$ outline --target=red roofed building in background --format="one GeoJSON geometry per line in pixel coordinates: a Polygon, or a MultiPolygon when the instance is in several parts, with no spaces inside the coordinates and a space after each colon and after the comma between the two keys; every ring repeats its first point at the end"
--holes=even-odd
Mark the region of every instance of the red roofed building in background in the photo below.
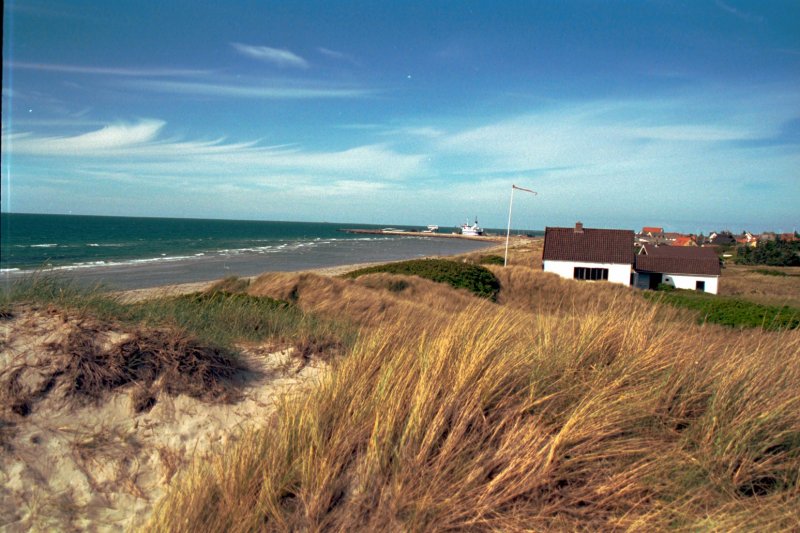
{"type": "Polygon", "coordinates": [[[663,235],[664,231],[662,227],[643,227],[640,235],[647,235],[651,237],[655,237],[663,235]]]}
{"type": "Polygon", "coordinates": [[[694,246],[698,246],[694,236],[688,235],[690,236],[681,236],[677,237],[672,241],[671,245],[677,247],[694,246]]]}

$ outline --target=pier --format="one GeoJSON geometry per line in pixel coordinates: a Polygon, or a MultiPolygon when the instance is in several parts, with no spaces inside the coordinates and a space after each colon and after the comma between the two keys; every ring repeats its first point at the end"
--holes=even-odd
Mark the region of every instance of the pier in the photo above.
{"type": "Polygon", "coordinates": [[[395,236],[423,237],[444,238],[453,238],[473,240],[489,242],[499,242],[503,240],[502,236],[493,235],[473,236],[463,235],[456,233],[440,233],[420,231],[397,230],[393,229],[340,229],[337,231],[353,234],[369,234],[395,236]]]}

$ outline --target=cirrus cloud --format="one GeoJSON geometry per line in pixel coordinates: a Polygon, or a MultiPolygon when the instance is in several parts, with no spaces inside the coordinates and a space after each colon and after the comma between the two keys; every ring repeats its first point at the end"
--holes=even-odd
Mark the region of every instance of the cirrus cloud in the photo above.
{"type": "Polygon", "coordinates": [[[262,61],[274,64],[280,67],[308,68],[309,64],[306,60],[294,53],[288,50],[256,45],[251,45],[233,42],[231,45],[236,51],[245,56],[262,61]]]}

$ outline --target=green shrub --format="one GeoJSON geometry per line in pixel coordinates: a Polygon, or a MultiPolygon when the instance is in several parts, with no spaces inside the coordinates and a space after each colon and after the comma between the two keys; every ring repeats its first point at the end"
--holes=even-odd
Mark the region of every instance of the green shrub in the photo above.
{"type": "Polygon", "coordinates": [[[699,321],[715,323],[732,327],[745,327],[762,328],[766,330],[774,330],[795,329],[800,327],[800,309],[784,306],[780,307],[764,305],[733,297],[720,296],[688,290],[673,290],[660,293],[643,292],[644,296],[649,299],[696,311],[700,314],[699,321]]]}
{"type": "Polygon", "coordinates": [[[742,264],[776,266],[800,266],[800,241],[785,241],[778,239],[778,240],[759,243],[757,247],[744,246],[737,248],[737,252],[736,263],[742,264]]]}
{"type": "Polygon", "coordinates": [[[658,292],[659,291],[672,291],[676,289],[673,285],[666,283],[659,283],[657,287],[658,292]]]}
{"type": "Polygon", "coordinates": [[[478,259],[478,264],[485,265],[499,265],[501,266],[505,264],[505,259],[498,255],[483,255],[478,259]]]}
{"type": "Polygon", "coordinates": [[[781,277],[797,276],[783,271],[770,269],[754,269],[750,271],[756,273],[763,275],[781,277]]]}
{"type": "Polygon", "coordinates": [[[446,283],[456,288],[464,288],[479,296],[494,301],[501,285],[492,272],[481,266],[465,263],[439,259],[420,259],[374,266],[354,271],[343,276],[347,278],[356,278],[366,274],[379,273],[386,273],[402,275],[414,275],[437,282],[446,283]]]}

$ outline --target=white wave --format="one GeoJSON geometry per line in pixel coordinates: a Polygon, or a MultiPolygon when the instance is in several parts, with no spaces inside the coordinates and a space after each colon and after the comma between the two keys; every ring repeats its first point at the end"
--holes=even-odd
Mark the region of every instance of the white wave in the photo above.
{"type": "Polygon", "coordinates": [[[49,248],[56,247],[59,245],[56,243],[50,243],[46,244],[38,244],[30,245],[31,248],[49,248]]]}

